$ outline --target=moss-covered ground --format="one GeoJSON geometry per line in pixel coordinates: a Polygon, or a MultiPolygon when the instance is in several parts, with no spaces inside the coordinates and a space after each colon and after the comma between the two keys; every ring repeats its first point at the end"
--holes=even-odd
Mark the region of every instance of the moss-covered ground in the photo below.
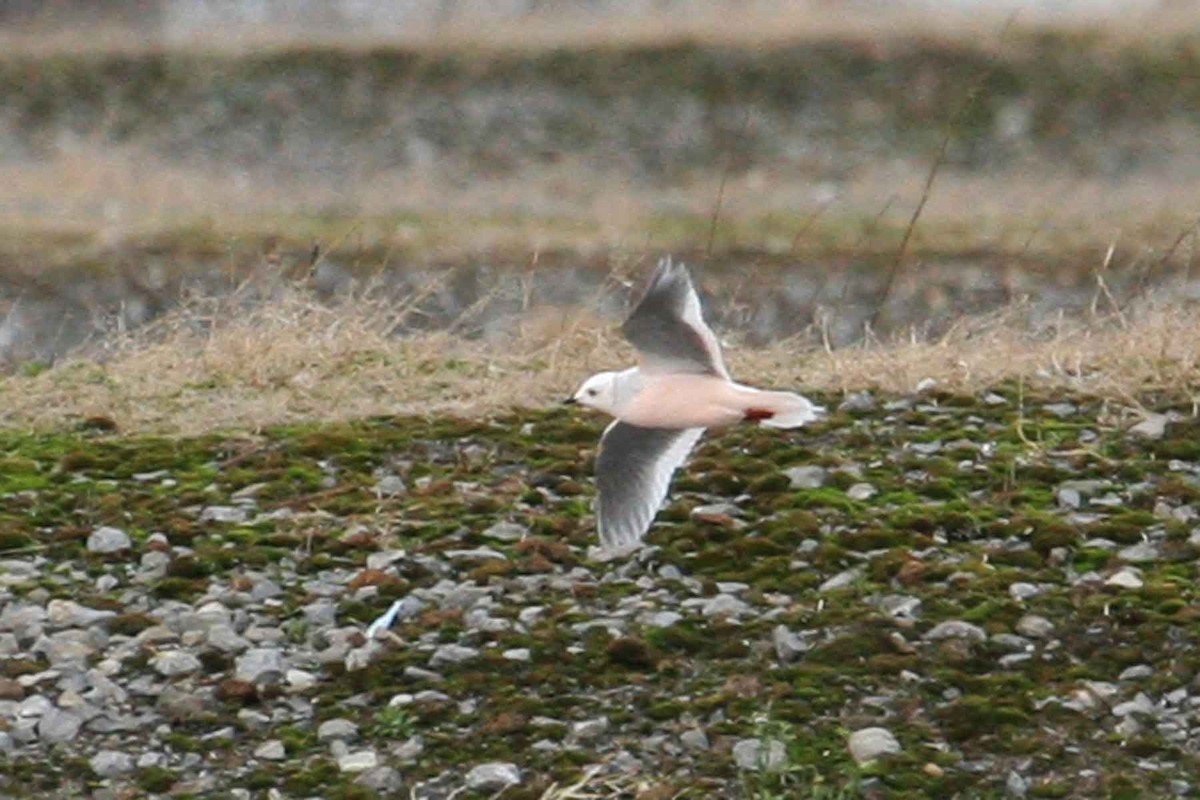
{"type": "MultiPolygon", "coordinates": [[[[297,610],[313,600],[313,581],[337,573],[355,576],[336,600],[338,625],[366,624],[397,599],[447,580],[487,590],[497,626],[474,628],[461,609],[431,607],[402,621],[365,669],[325,663],[304,696],[313,702],[314,718],[249,731],[237,712],[248,706],[270,714],[286,697],[225,691],[205,715],[174,727],[158,746],[169,754],[194,753],[223,776],[216,792],[192,792],[184,770],[155,766],[114,781],[152,795],[223,796],[238,786],[259,796],[277,786],[289,797],[372,797],[376,793],[338,770],[315,726],[352,708],[364,742],[380,751],[419,735],[424,752],[399,767],[407,787],[493,760],[516,763],[524,777],[504,798],[549,796],[606,763],[614,771],[590,790],[628,797],[998,797],[1021,787],[1030,797],[1131,798],[1177,795],[1194,779],[1200,726],[1193,705],[1200,623],[1194,520],[1200,489],[1200,442],[1194,422],[1170,423],[1161,439],[1139,438],[1110,424],[1106,407],[1087,399],[1030,397],[1013,384],[983,396],[880,397],[797,432],[742,428],[708,436],[683,472],[642,553],[627,561],[594,562],[591,467],[602,420],[554,410],[486,420],[385,418],[188,439],[128,438],[106,431],[102,421],[66,434],[0,433],[0,563],[42,556],[46,569],[6,580],[9,599],[67,596],[86,606],[123,612],[108,628],[114,642],[156,624],[161,602],[194,603],[250,573],[272,575],[283,590],[270,606],[280,628],[299,642],[317,635],[297,610]],[[846,748],[849,732],[873,725],[893,731],[903,751],[857,766],[846,748]],[[782,741],[787,755],[773,770],[740,769],[731,753],[734,743],[755,736],[782,741]],[[127,610],[139,555],[162,544],[164,535],[172,561],[144,591],[149,600],[137,613],[127,610]],[[428,684],[409,668],[428,668],[430,648],[454,641],[480,649],[478,658],[437,667],[442,679],[428,684]],[[132,537],[132,552],[89,554],[85,540],[100,526],[118,527],[132,537]],[[216,522],[202,508],[237,505],[248,495],[258,507],[242,521],[216,522]],[[287,759],[266,765],[248,755],[264,737],[283,740],[287,759]],[[450,697],[388,709],[389,698],[429,687],[450,697]],[[789,468],[825,466],[815,488],[793,488],[789,468]],[[500,520],[524,526],[525,538],[508,542],[483,535],[500,520]],[[369,555],[398,548],[406,554],[381,570],[365,568],[369,555]],[[785,655],[776,646],[781,625],[808,648],[785,655]],[[963,636],[928,634],[947,620],[978,626],[963,636]],[[745,603],[743,609],[715,614],[712,599],[726,593],[745,603]],[[707,749],[684,747],[678,736],[698,728],[707,735],[707,749]],[[606,717],[603,733],[584,737],[574,724],[606,717]],[[381,492],[380,475],[399,475],[403,491],[381,492]],[[1148,701],[1137,711],[1119,705],[1141,694],[1148,701]],[[487,547],[494,556],[464,557],[460,551],[487,547]],[[203,737],[231,725],[233,740],[203,737]],[[669,625],[652,615],[666,610],[680,615],[669,625]],[[527,662],[501,655],[527,648],[527,662]]],[[[68,746],[21,746],[0,760],[6,797],[73,796],[105,784],[84,761],[105,737],[85,730],[68,746]]],[[[232,661],[210,653],[196,684],[222,684],[232,661]]],[[[11,679],[47,668],[44,660],[0,658],[0,671],[11,679]]],[[[125,661],[124,677],[145,667],[146,659],[125,661]]]]}

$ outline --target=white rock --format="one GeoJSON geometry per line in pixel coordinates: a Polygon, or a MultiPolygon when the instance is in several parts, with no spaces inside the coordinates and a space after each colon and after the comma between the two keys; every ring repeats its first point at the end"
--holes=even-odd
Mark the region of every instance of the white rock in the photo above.
{"type": "Polygon", "coordinates": [[[286,673],[287,665],[284,655],[281,650],[270,648],[255,648],[249,650],[237,659],[235,665],[235,677],[239,679],[254,682],[259,680],[270,673],[276,673],[281,676],[286,673]]]}
{"type": "Polygon", "coordinates": [[[978,626],[961,620],[949,620],[938,624],[922,637],[931,641],[937,641],[952,638],[962,638],[977,642],[982,642],[986,640],[987,636],[986,632],[978,626]]]}
{"type": "Polygon", "coordinates": [[[754,738],[743,739],[734,744],[732,752],[735,763],[739,769],[750,771],[762,771],[771,772],[779,770],[786,762],[787,758],[786,748],[780,740],[772,739],[767,742],[767,751],[763,752],[764,740],[754,738]]]}
{"type": "Polygon", "coordinates": [[[825,484],[828,478],[828,470],[823,467],[814,465],[791,467],[783,473],[789,480],[791,489],[814,489],[819,488],[825,484]]]}
{"type": "Polygon", "coordinates": [[[134,760],[130,755],[119,751],[107,750],[100,750],[89,761],[89,766],[96,775],[106,778],[113,777],[132,771],[134,767],[134,760]]]}
{"type": "Polygon", "coordinates": [[[374,750],[361,750],[346,753],[337,759],[339,771],[349,773],[361,772],[375,768],[379,762],[378,756],[374,750]]]}
{"type": "Polygon", "coordinates": [[[514,764],[506,762],[491,762],[477,765],[469,771],[466,777],[466,787],[473,791],[499,791],[521,782],[521,773],[518,767],[514,764]]]}
{"type": "Polygon", "coordinates": [[[95,529],[88,538],[86,546],[89,552],[98,553],[112,553],[127,549],[132,546],[132,539],[123,531],[114,527],[103,526],[95,529]]]}
{"type": "Polygon", "coordinates": [[[286,759],[286,752],[283,741],[276,739],[266,741],[254,750],[254,757],[265,760],[280,761],[286,759]]]}
{"type": "Polygon", "coordinates": [[[1016,624],[1015,629],[1019,634],[1033,638],[1043,638],[1049,636],[1053,631],[1054,627],[1053,623],[1044,617],[1032,614],[1027,614],[1020,618],[1016,624]]]}
{"type": "Polygon", "coordinates": [[[1105,581],[1106,585],[1129,589],[1141,589],[1144,583],[1139,573],[1136,569],[1130,567],[1126,567],[1119,570],[1113,574],[1105,581]]]}
{"type": "Polygon", "coordinates": [[[358,737],[358,725],[352,721],[344,718],[336,718],[325,721],[319,726],[317,731],[318,741],[323,743],[334,740],[348,740],[358,737]]]}
{"type": "Polygon", "coordinates": [[[845,588],[852,585],[862,577],[863,571],[861,567],[855,567],[843,571],[833,576],[822,583],[818,588],[818,592],[825,592],[845,588]]]}
{"type": "Polygon", "coordinates": [[[160,653],[154,658],[153,665],[157,672],[165,677],[174,677],[200,672],[203,666],[197,657],[186,651],[165,651],[160,653]]]}
{"type": "Polygon", "coordinates": [[[871,727],[856,731],[850,735],[848,742],[848,749],[855,761],[860,765],[875,760],[885,754],[899,753],[902,749],[897,739],[888,729],[880,727],[871,727]]]}
{"type": "Polygon", "coordinates": [[[478,649],[451,643],[440,646],[433,654],[430,659],[430,666],[436,669],[444,665],[461,663],[476,658],[479,654],[478,649]]]}
{"type": "Polygon", "coordinates": [[[864,501],[872,497],[877,494],[877,490],[872,484],[861,482],[850,486],[846,493],[850,499],[858,501],[864,501]]]}

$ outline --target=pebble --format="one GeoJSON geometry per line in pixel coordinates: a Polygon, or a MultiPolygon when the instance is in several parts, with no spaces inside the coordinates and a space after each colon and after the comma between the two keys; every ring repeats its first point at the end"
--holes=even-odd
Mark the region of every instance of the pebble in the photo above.
{"type": "Polygon", "coordinates": [[[50,708],[41,718],[38,724],[38,735],[41,741],[50,744],[68,742],[74,739],[78,733],[83,723],[83,719],[79,714],[57,708],[50,708]]]}
{"type": "Polygon", "coordinates": [[[391,475],[386,475],[377,482],[374,488],[376,494],[385,497],[389,497],[397,495],[405,491],[407,487],[405,483],[399,476],[393,474],[391,475]]]}
{"type": "Polygon", "coordinates": [[[1135,568],[1125,567],[1112,574],[1105,580],[1106,585],[1129,589],[1138,589],[1143,587],[1144,583],[1139,573],[1135,568]]]}
{"type": "Polygon", "coordinates": [[[880,727],[870,727],[858,730],[851,734],[848,740],[848,748],[851,755],[858,764],[865,764],[887,754],[901,753],[902,749],[899,742],[888,729],[880,727]]]}
{"type": "Polygon", "coordinates": [[[1054,628],[1053,623],[1044,617],[1032,614],[1027,614],[1020,618],[1016,624],[1015,629],[1019,634],[1033,638],[1043,638],[1049,636],[1052,632],[1054,628]]]}
{"type": "Polygon", "coordinates": [[[609,723],[608,719],[604,717],[594,719],[581,721],[572,724],[570,730],[571,738],[577,741],[588,741],[596,739],[606,733],[609,727],[609,723]]]}
{"type": "Polygon", "coordinates": [[[111,750],[101,750],[89,759],[89,765],[95,774],[103,778],[112,778],[132,771],[135,767],[133,758],[127,753],[111,750]]]}
{"type": "Polygon", "coordinates": [[[494,524],[481,533],[485,537],[506,542],[513,542],[521,540],[529,535],[529,529],[522,525],[513,522],[505,521],[501,521],[494,524]]]}
{"type": "Polygon", "coordinates": [[[824,581],[818,588],[818,592],[826,592],[849,587],[860,579],[864,573],[862,567],[854,567],[841,572],[824,581]]]}
{"type": "Polygon", "coordinates": [[[335,718],[323,722],[318,728],[317,733],[318,741],[325,743],[334,740],[348,740],[358,737],[358,725],[352,721],[344,718],[335,718]]]}
{"type": "Polygon", "coordinates": [[[846,494],[848,498],[857,501],[865,501],[877,494],[877,490],[872,484],[861,482],[852,485],[847,489],[846,494]]]}
{"type": "Polygon", "coordinates": [[[926,633],[923,638],[930,641],[937,641],[954,638],[968,639],[973,642],[982,642],[986,640],[987,636],[986,632],[978,626],[964,621],[956,620],[949,620],[940,623],[926,633]]]}
{"type": "Polygon", "coordinates": [[[254,757],[265,760],[276,761],[280,761],[286,759],[286,752],[285,747],[282,741],[277,739],[272,739],[264,742],[254,750],[254,757]]]}
{"type": "Polygon", "coordinates": [[[102,610],[89,608],[69,600],[53,599],[46,605],[46,620],[53,625],[63,627],[88,627],[116,616],[116,612],[109,610],[102,610]]]}
{"type": "Polygon", "coordinates": [[[470,770],[466,776],[466,787],[472,791],[501,791],[511,786],[521,784],[521,772],[515,764],[504,762],[490,762],[478,765],[470,770]]]}
{"type": "Polygon", "coordinates": [[[750,612],[751,608],[748,604],[735,596],[724,593],[719,593],[704,603],[701,608],[701,613],[708,618],[719,616],[728,616],[735,617],[750,612]]]}
{"type": "Polygon", "coordinates": [[[747,771],[762,771],[771,772],[779,770],[786,762],[787,758],[786,749],[783,742],[773,738],[767,742],[767,750],[763,752],[764,740],[756,738],[741,739],[733,745],[732,752],[735,763],[739,769],[747,771]]]}
{"type": "Polygon", "coordinates": [[[697,728],[693,728],[686,731],[680,735],[680,741],[685,749],[696,751],[705,751],[709,749],[710,745],[708,737],[703,730],[697,728]]]}
{"type": "Polygon", "coordinates": [[[1041,589],[1032,583],[1020,582],[1015,582],[1009,585],[1009,592],[1011,597],[1019,602],[1035,597],[1042,593],[1041,589]]]}
{"type": "Polygon", "coordinates": [[[1142,563],[1155,561],[1161,558],[1160,549],[1158,545],[1152,542],[1141,542],[1136,544],[1122,549],[1118,551],[1118,555],[1122,560],[1132,563],[1142,563]]]}
{"type": "Polygon", "coordinates": [[[132,546],[132,539],[123,531],[114,527],[102,526],[97,528],[89,535],[86,545],[89,552],[102,554],[113,553],[128,549],[132,546]]]}
{"type": "Polygon", "coordinates": [[[153,664],[156,671],[165,677],[177,677],[197,672],[202,669],[202,664],[197,657],[186,651],[165,651],[158,654],[153,660],[153,664]]]}
{"type": "Polygon", "coordinates": [[[430,666],[436,669],[445,665],[462,663],[475,658],[479,655],[479,650],[475,648],[451,643],[439,646],[430,659],[430,666]]]}
{"type": "Polygon", "coordinates": [[[772,641],[778,660],[783,663],[791,663],[810,650],[812,646],[804,637],[791,631],[785,625],[779,624],[772,630],[772,641]]]}
{"type": "Polygon", "coordinates": [[[828,470],[820,466],[810,465],[790,468],[783,473],[788,478],[791,489],[816,489],[824,485],[828,479],[828,470]]]}
{"type": "Polygon", "coordinates": [[[347,773],[357,773],[373,769],[378,766],[379,761],[377,753],[373,750],[368,749],[349,752],[337,758],[337,763],[339,771],[347,773]]]}
{"type": "Polygon", "coordinates": [[[282,651],[271,648],[255,648],[247,651],[236,659],[234,677],[243,680],[254,682],[258,682],[273,675],[281,677],[286,671],[287,667],[286,660],[282,651]]]}

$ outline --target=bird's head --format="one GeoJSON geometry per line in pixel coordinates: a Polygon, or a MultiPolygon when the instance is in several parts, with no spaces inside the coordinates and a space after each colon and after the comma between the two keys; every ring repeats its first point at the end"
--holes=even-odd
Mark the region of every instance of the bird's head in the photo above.
{"type": "Polygon", "coordinates": [[[577,404],[593,408],[610,413],[614,412],[616,404],[616,372],[602,372],[588,378],[573,395],[564,402],[571,404],[577,404]]]}

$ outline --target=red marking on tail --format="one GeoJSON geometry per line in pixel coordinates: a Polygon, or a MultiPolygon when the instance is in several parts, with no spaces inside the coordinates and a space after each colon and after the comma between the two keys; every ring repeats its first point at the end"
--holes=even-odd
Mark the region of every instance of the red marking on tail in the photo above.
{"type": "Polygon", "coordinates": [[[774,411],[760,408],[750,408],[745,411],[744,419],[747,421],[758,421],[772,418],[776,415],[774,411]]]}

